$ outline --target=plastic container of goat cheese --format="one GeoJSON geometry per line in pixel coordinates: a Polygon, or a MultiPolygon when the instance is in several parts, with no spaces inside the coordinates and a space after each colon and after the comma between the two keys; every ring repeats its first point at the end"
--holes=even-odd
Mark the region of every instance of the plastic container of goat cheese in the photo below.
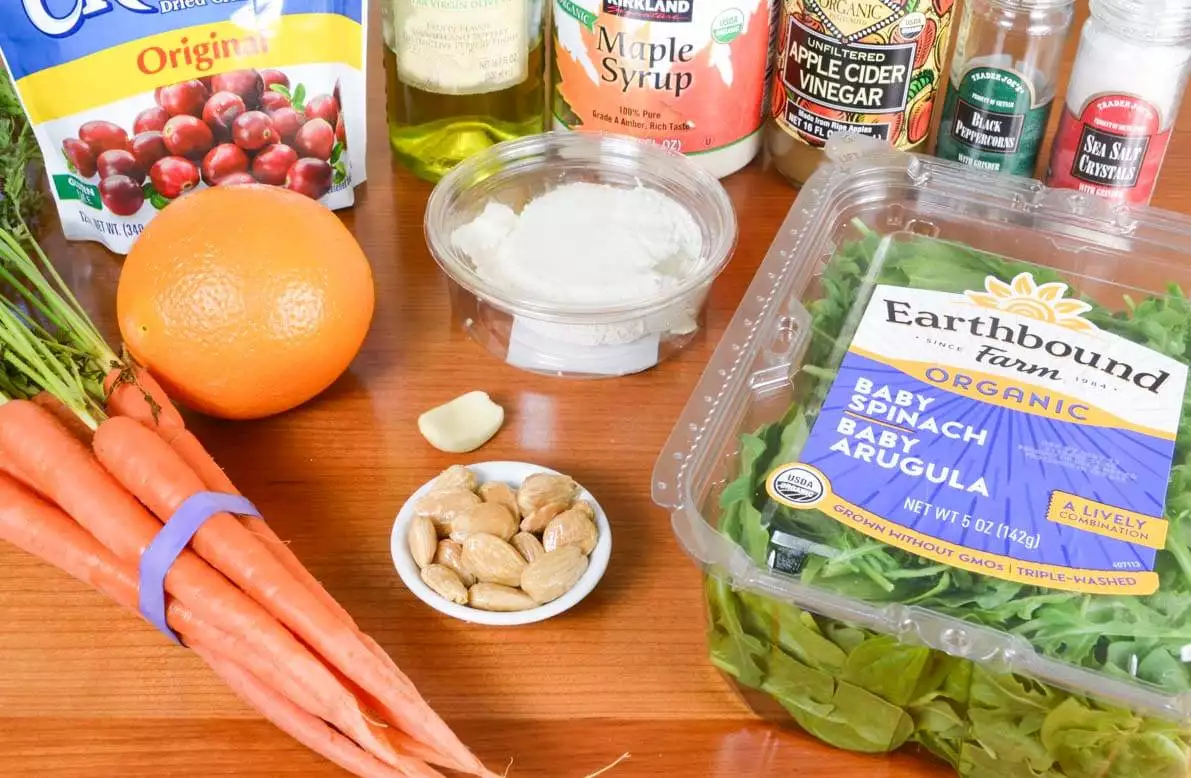
{"type": "Polygon", "coordinates": [[[463,162],[440,181],[429,198],[425,219],[426,240],[434,257],[449,280],[454,317],[488,351],[515,367],[545,375],[581,378],[620,376],[647,370],[686,347],[700,331],[707,292],[735,250],[737,224],[732,204],[720,183],[688,158],[635,138],[595,133],[550,132],[501,143],[463,162]]]}
{"type": "Polygon", "coordinates": [[[1191,288],[1191,219],[903,153],[859,138],[838,135],[828,145],[831,160],[803,188],[658,461],[652,487],[681,544],[705,572],[710,660],[737,683],[753,706],[842,749],[874,753],[917,747],[931,752],[964,776],[1078,778],[1191,775],[1191,421],[1186,415],[1191,305],[1179,290],[1191,288]]]}

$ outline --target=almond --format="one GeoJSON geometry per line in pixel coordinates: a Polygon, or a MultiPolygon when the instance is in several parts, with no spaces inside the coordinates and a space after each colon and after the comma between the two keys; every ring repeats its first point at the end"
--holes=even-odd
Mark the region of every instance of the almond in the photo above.
{"type": "Polygon", "coordinates": [[[515,519],[519,519],[520,515],[516,500],[516,494],[512,488],[503,482],[489,482],[479,486],[479,494],[484,502],[504,505],[515,519]]]}
{"type": "Polygon", "coordinates": [[[474,474],[466,467],[462,465],[452,465],[435,479],[431,487],[431,491],[459,490],[474,492],[477,486],[477,480],[474,474]]]}
{"type": "Polygon", "coordinates": [[[548,552],[524,568],[520,580],[521,588],[534,600],[541,604],[551,602],[569,591],[579,580],[588,567],[588,560],[578,546],[567,545],[552,551],[548,552]]]}
{"type": "Polygon", "coordinates": [[[439,564],[430,564],[421,571],[421,578],[426,584],[439,595],[452,602],[463,605],[468,604],[468,591],[460,579],[451,569],[439,564]]]}
{"type": "Polygon", "coordinates": [[[479,582],[502,584],[509,586],[517,586],[521,580],[521,575],[526,563],[516,549],[504,540],[490,534],[480,533],[471,535],[463,542],[462,562],[464,569],[470,572],[479,582]]]}
{"type": "Polygon", "coordinates": [[[415,505],[414,510],[416,515],[428,517],[433,521],[440,536],[449,534],[452,523],[459,514],[483,502],[474,493],[460,489],[449,489],[440,491],[432,491],[420,499],[415,505]]]}
{"type": "Polygon", "coordinates": [[[592,522],[595,522],[595,510],[591,503],[581,500],[576,500],[570,507],[568,510],[579,512],[592,522]]]}
{"type": "Polygon", "coordinates": [[[438,540],[435,526],[432,520],[426,516],[415,516],[411,521],[407,536],[408,547],[415,562],[419,568],[423,568],[432,563],[437,549],[438,540]]]}
{"type": "Polygon", "coordinates": [[[455,541],[461,543],[471,536],[477,534],[486,534],[495,536],[506,542],[517,532],[517,523],[504,506],[493,503],[482,503],[456,515],[451,524],[450,538],[455,541]]]}
{"type": "Polygon", "coordinates": [[[521,554],[527,562],[532,563],[539,557],[543,555],[546,551],[541,542],[535,535],[524,531],[518,533],[513,536],[510,542],[521,554]]]}
{"type": "Polygon", "coordinates": [[[537,602],[521,591],[512,587],[489,583],[477,583],[468,590],[468,601],[471,607],[488,611],[507,612],[522,611],[537,607],[537,602]]]}
{"type": "Polygon", "coordinates": [[[550,503],[539,508],[524,518],[520,524],[520,529],[525,532],[536,533],[542,533],[553,518],[567,509],[567,505],[563,503],[550,503]]]}
{"type": "Polygon", "coordinates": [[[566,545],[577,545],[584,555],[588,555],[595,549],[598,539],[597,527],[582,511],[572,508],[560,514],[550,521],[544,532],[542,544],[546,552],[550,552],[566,545]]]}
{"type": "Polygon", "coordinates": [[[433,562],[447,567],[457,574],[465,586],[470,586],[475,583],[475,578],[462,565],[462,547],[459,543],[446,539],[438,541],[437,550],[433,562]]]}
{"type": "Polygon", "coordinates": [[[560,508],[552,514],[550,518],[570,506],[574,499],[578,488],[574,480],[568,476],[543,473],[535,473],[526,478],[517,493],[516,499],[522,518],[528,518],[546,506],[560,504],[560,508]]]}

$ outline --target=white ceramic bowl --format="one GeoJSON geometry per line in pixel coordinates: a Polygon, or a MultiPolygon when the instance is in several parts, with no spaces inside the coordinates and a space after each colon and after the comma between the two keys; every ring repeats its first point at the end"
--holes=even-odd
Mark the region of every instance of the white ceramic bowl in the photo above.
{"type": "MultiPolygon", "coordinates": [[[[610,526],[604,510],[589,492],[580,485],[578,497],[593,504],[599,537],[596,547],[590,555],[588,568],[575,586],[560,598],[535,608],[517,612],[491,612],[456,604],[437,594],[423,582],[408,547],[407,537],[416,502],[430,491],[433,478],[411,495],[397,515],[391,535],[391,553],[398,573],[405,585],[422,601],[444,614],[473,623],[497,626],[509,626],[539,622],[563,613],[585,598],[595,587],[606,571],[612,547],[610,526]]],[[[467,465],[480,483],[501,481],[516,489],[530,475],[541,472],[559,474],[554,470],[529,463],[505,461],[495,461],[467,465]]]]}

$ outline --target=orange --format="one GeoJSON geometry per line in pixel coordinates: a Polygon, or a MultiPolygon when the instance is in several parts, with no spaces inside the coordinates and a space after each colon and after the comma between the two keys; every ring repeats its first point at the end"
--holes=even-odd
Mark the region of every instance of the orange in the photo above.
{"type": "Polygon", "coordinates": [[[118,285],[117,312],[122,337],[132,356],[155,376],[174,399],[195,410],[218,417],[234,419],[260,418],[293,408],[323,391],[345,371],[362,345],[374,310],[374,288],[370,265],[354,237],[333,213],[307,197],[281,188],[241,185],[203,189],[176,200],[152,220],[127,256],[118,285]]]}

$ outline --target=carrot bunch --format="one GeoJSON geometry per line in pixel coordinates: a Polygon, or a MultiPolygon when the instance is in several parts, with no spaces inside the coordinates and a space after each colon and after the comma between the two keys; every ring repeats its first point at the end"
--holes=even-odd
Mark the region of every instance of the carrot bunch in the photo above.
{"type": "MultiPolygon", "coordinates": [[[[0,229],[0,281],[7,289],[0,301],[0,538],[54,565],[129,609],[137,610],[140,556],[181,504],[199,491],[238,492],[194,435],[151,376],[122,360],[110,349],[36,243],[33,258],[14,237],[0,229]]],[[[410,680],[316,580],[262,519],[221,513],[209,518],[164,577],[168,625],[236,694],[291,736],[357,776],[441,776],[432,765],[474,775],[493,776],[420,696],[410,680]]]]}

